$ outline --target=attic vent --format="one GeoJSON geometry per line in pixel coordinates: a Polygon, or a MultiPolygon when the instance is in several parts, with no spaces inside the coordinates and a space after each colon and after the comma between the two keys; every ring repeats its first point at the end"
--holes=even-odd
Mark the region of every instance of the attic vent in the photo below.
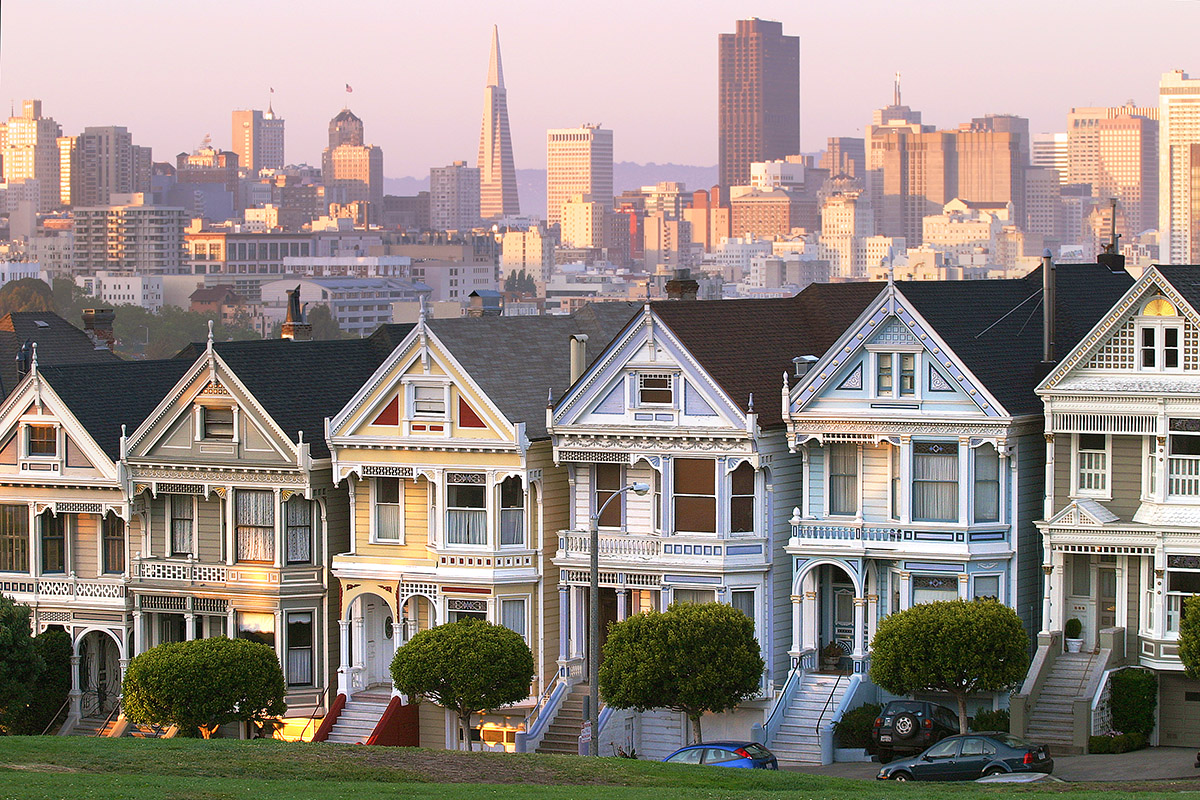
{"type": "Polygon", "coordinates": [[[35,320],[34,322],[37,327],[45,328],[49,328],[49,323],[43,320],[35,320]]]}

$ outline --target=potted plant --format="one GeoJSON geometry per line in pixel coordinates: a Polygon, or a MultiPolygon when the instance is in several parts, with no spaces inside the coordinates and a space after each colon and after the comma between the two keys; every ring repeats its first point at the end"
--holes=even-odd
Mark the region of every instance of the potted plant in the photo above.
{"type": "Polygon", "coordinates": [[[1077,618],[1071,618],[1067,622],[1064,628],[1064,632],[1067,652],[1072,653],[1080,653],[1083,644],[1082,629],[1082,622],[1077,618]]]}
{"type": "Polygon", "coordinates": [[[843,651],[836,641],[830,641],[821,651],[821,661],[823,670],[836,670],[843,655],[843,651]]]}

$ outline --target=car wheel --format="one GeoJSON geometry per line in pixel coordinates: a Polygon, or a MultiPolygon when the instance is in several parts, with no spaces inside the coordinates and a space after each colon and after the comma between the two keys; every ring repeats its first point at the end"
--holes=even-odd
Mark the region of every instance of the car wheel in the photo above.
{"type": "Polygon", "coordinates": [[[983,777],[988,777],[996,775],[1005,774],[1005,770],[999,767],[991,767],[984,771],[983,777]]]}
{"type": "Polygon", "coordinates": [[[896,772],[892,777],[893,780],[900,782],[906,782],[911,780],[911,776],[905,772],[896,772]]]}
{"type": "Polygon", "coordinates": [[[900,713],[895,719],[893,723],[893,731],[896,736],[901,739],[908,739],[915,735],[919,729],[919,724],[917,719],[912,713],[900,713]]]}

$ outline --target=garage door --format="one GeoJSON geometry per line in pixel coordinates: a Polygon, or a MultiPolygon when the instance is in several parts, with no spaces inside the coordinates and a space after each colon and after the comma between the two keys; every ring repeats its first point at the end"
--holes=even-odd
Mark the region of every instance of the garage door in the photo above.
{"type": "Polygon", "coordinates": [[[1200,681],[1192,680],[1181,675],[1160,673],[1160,746],[1173,746],[1200,747],[1200,681]]]}

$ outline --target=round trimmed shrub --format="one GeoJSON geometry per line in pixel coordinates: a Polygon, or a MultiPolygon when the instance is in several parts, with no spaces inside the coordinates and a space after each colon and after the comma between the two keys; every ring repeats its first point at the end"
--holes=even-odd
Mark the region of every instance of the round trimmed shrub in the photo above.
{"type": "Polygon", "coordinates": [[[981,709],[969,722],[969,726],[972,731],[984,732],[989,731],[1003,731],[1008,732],[1010,728],[1010,712],[1006,709],[995,710],[981,709]]]}
{"type": "Polygon", "coordinates": [[[874,721],[879,715],[883,708],[878,704],[866,703],[844,713],[842,719],[835,723],[834,729],[839,748],[869,748],[872,744],[871,735],[874,721]]]}

